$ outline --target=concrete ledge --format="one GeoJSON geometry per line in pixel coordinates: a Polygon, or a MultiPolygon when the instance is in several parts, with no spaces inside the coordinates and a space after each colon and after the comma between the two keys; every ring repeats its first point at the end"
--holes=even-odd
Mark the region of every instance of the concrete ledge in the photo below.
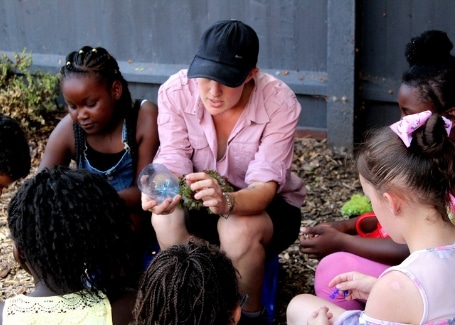
{"type": "MultiPolygon", "coordinates": [[[[323,96],[327,96],[327,72],[303,71],[272,69],[263,69],[263,71],[273,75],[287,84],[298,95],[323,96]]],[[[166,64],[147,62],[136,62],[118,61],[122,74],[129,83],[162,84],[171,75],[183,68],[187,68],[187,65],[177,64],[166,64]]],[[[32,69],[39,69],[51,73],[57,73],[59,68],[64,65],[65,56],[49,54],[32,53],[33,64],[32,69]]],[[[1,51],[0,52],[12,56],[13,52],[1,51]]]]}
{"type": "MultiPolygon", "coordinates": [[[[159,86],[168,79],[169,76],[184,68],[188,65],[172,64],[164,64],[152,63],[119,61],[119,66],[123,75],[131,87],[131,91],[139,98],[147,98],[156,102],[156,97],[159,86]]],[[[327,73],[323,72],[305,71],[293,71],[274,69],[264,69],[262,70],[273,75],[287,84],[296,94],[301,99],[306,96],[322,97],[327,96],[327,73]]],[[[42,54],[36,53],[32,55],[33,64],[31,70],[39,70],[56,74],[61,66],[65,64],[65,56],[60,55],[42,54]]],[[[321,139],[327,139],[327,129],[298,126],[296,133],[296,137],[303,137],[321,139]]],[[[4,53],[11,57],[14,52],[0,51],[0,53],[4,53]]]]}
{"type": "Polygon", "coordinates": [[[311,138],[320,140],[325,139],[327,139],[327,131],[324,129],[308,128],[298,127],[295,133],[295,136],[299,138],[311,138]]]}

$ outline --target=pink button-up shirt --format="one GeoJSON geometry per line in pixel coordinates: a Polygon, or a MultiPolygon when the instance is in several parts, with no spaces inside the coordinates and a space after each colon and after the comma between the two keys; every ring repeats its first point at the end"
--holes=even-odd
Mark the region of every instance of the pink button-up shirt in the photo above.
{"type": "Polygon", "coordinates": [[[265,182],[274,181],[278,183],[278,192],[289,204],[300,207],[305,197],[305,187],[303,181],[295,174],[290,171],[293,158],[294,135],[301,108],[292,90],[281,81],[268,74],[259,72],[255,78],[255,87],[245,108],[229,136],[225,155],[217,161],[217,138],[212,116],[206,111],[199,97],[197,79],[187,79],[186,70],[182,70],[172,76],[160,87],[158,95],[158,128],[160,139],[160,147],[153,162],[164,164],[170,170],[179,175],[206,170],[216,170],[228,179],[230,183],[239,188],[244,188],[254,182],[265,182]]]}

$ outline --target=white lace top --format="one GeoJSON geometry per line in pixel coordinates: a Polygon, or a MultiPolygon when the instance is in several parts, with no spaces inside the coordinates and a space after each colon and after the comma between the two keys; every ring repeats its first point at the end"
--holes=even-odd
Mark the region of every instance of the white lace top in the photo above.
{"type": "Polygon", "coordinates": [[[21,294],[5,300],[5,304],[3,312],[3,325],[50,325],[79,324],[102,325],[112,325],[112,319],[111,306],[107,297],[100,293],[101,298],[88,294],[82,295],[77,293],[74,293],[62,296],[40,297],[31,297],[21,294]]]}

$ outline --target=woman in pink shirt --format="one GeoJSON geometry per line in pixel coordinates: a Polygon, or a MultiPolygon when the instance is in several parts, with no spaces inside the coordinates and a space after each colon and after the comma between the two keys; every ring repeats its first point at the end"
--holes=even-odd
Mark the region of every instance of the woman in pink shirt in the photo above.
{"type": "Polygon", "coordinates": [[[248,294],[249,298],[243,309],[240,324],[259,324],[261,311],[261,292],[265,259],[282,251],[295,241],[298,235],[301,218],[300,208],[305,196],[305,188],[301,179],[291,171],[294,135],[301,108],[292,90],[281,81],[270,75],[260,72],[256,65],[259,48],[258,36],[251,27],[237,20],[228,20],[215,23],[203,34],[200,46],[188,71],[183,70],[172,76],[161,86],[158,95],[160,148],[153,162],[163,164],[178,177],[185,175],[186,182],[195,193],[195,199],[203,201],[204,209],[184,211],[178,207],[180,194],[160,204],[146,195],[142,195],[142,207],[153,212],[152,221],[161,249],[173,244],[186,242],[190,236],[198,236],[220,244],[221,249],[231,258],[240,275],[240,292],[248,294]],[[207,174],[204,170],[216,170],[221,176],[226,177],[235,190],[228,193],[223,192],[216,179],[207,174]]]}

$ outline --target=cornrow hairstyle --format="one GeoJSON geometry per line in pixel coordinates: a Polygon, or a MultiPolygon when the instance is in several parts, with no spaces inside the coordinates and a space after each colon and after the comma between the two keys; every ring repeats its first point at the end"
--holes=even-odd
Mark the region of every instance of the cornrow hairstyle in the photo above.
{"type": "Polygon", "coordinates": [[[403,73],[402,82],[407,85],[418,88],[423,102],[432,102],[436,110],[440,114],[455,106],[455,93],[453,90],[455,86],[455,57],[450,53],[453,47],[452,43],[445,32],[437,30],[429,30],[414,38],[406,45],[405,52],[405,56],[409,65],[408,70],[403,73]]]}
{"type": "Polygon", "coordinates": [[[368,134],[366,142],[362,144],[358,152],[356,161],[358,172],[381,193],[392,191],[412,202],[417,202],[435,207],[445,221],[450,222],[447,211],[450,204],[450,196],[455,194],[455,144],[449,137],[444,127],[444,122],[441,116],[437,114],[433,114],[426,123],[414,132],[410,147],[406,147],[402,141],[389,127],[385,127],[373,130],[368,134]]]}
{"type": "Polygon", "coordinates": [[[234,323],[232,312],[239,303],[240,299],[238,288],[238,274],[231,261],[218,247],[201,240],[191,239],[188,244],[175,245],[159,252],[149,266],[140,281],[138,297],[133,313],[136,324],[147,325],[154,325],[158,324],[175,325],[191,324],[198,325],[225,325],[234,323]]]}
{"type": "Polygon", "coordinates": [[[44,169],[34,177],[25,181],[11,200],[8,207],[8,226],[14,243],[22,253],[36,276],[58,295],[85,290],[94,295],[101,291],[108,295],[114,279],[121,279],[120,275],[129,274],[130,258],[128,254],[130,247],[130,218],[125,204],[114,189],[100,176],[84,170],[75,170],[62,166],[57,166],[52,169],[44,169]]]}
{"type": "MultiPolygon", "coordinates": [[[[122,96],[116,103],[116,112],[124,115],[126,121],[127,131],[127,139],[133,158],[133,166],[136,166],[137,158],[136,130],[138,113],[137,102],[134,106],[127,82],[122,75],[116,60],[107,50],[102,47],[83,46],[79,51],[74,51],[67,55],[65,64],[60,69],[61,81],[65,78],[71,76],[94,76],[100,82],[106,84],[107,89],[110,89],[115,81],[119,81],[122,86],[122,96]]],[[[73,126],[75,133],[76,163],[79,163],[85,148],[85,131],[75,122],[73,126]]]]}
{"type": "Polygon", "coordinates": [[[17,180],[26,176],[29,174],[31,167],[31,161],[30,150],[27,139],[24,132],[16,120],[6,115],[0,114],[0,173],[8,176],[13,180],[17,180]]]}

